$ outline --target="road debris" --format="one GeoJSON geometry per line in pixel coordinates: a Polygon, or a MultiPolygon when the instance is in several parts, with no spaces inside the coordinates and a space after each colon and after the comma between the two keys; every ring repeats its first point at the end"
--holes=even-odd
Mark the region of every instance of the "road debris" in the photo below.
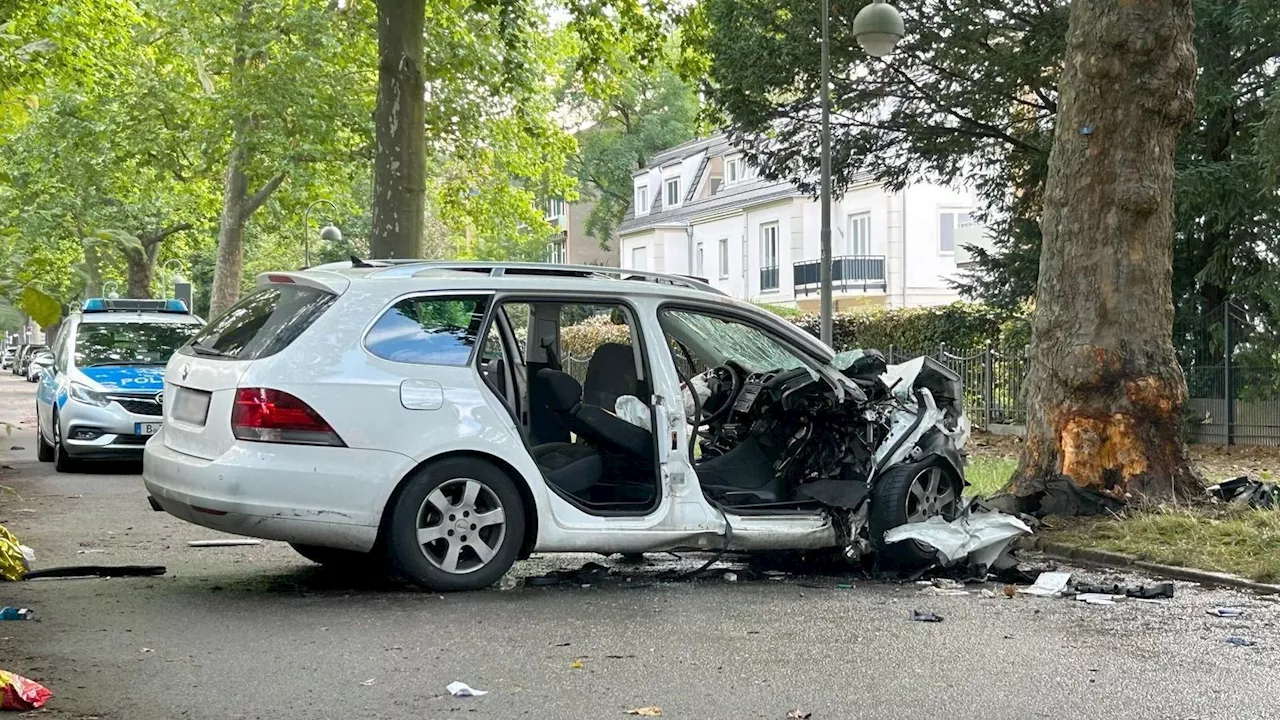
{"type": "Polygon", "coordinates": [[[90,566],[73,566],[49,568],[30,572],[25,575],[24,579],[102,577],[147,577],[164,575],[167,571],[165,566],[138,566],[134,565],[112,566],[90,566]]]}
{"type": "Polygon", "coordinates": [[[931,612],[923,612],[916,610],[912,610],[911,621],[935,623],[941,622],[945,619],[943,617],[931,612]]]}
{"type": "Polygon", "coordinates": [[[1231,636],[1224,639],[1229,644],[1241,647],[1250,647],[1256,645],[1256,642],[1248,639],[1236,636],[1231,636]]]}
{"type": "Polygon", "coordinates": [[[625,711],[625,714],[629,715],[647,717],[663,717],[663,711],[661,707],[657,706],[646,706],[625,711]]]}
{"type": "Polygon", "coordinates": [[[1075,596],[1075,600],[1093,605],[1114,605],[1118,602],[1125,600],[1127,596],[1123,595],[1102,593],[1080,593],[1075,596]]]}
{"type": "Polygon", "coordinates": [[[812,717],[812,713],[808,711],[804,711],[799,709],[788,711],[787,720],[810,720],[812,717]]]}
{"type": "Polygon", "coordinates": [[[583,669],[584,665],[581,659],[574,659],[570,664],[570,668],[577,670],[583,669]]]}
{"type": "Polygon", "coordinates": [[[1246,476],[1242,476],[1208,487],[1207,491],[1210,495],[1220,500],[1239,505],[1262,509],[1275,509],[1280,508],[1280,484],[1254,480],[1246,476]]]}
{"type": "Polygon", "coordinates": [[[733,572],[725,572],[722,577],[727,582],[733,583],[738,581],[738,575],[733,572]]]}
{"type": "Polygon", "coordinates": [[[30,563],[22,549],[23,547],[15,536],[2,526],[0,526],[0,578],[11,581],[17,581],[22,579],[30,568],[30,563]]]}
{"type": "Polygon", "coordinates": [[[502,576],[499,581],[497,586],[500,591],[508,591],[516,588],[519,584],[519,580],[515,577],[509,574],[507,574],[502,576]]]}
{"type": "Polygon", "coordinates": [[[981,592],[982,597],[987,598],[997,598],[998,594],[994,591],[985,587],[981,592]]]}
{"type": "Polygon", "coordinates": [[[455,697],[476,697],[488,694],[488,691],[474,689],[465,683],[458,681],[454,681],[448,685],[446,689],[455,697]]]}
{"type": "Polygon", "coordinates": [[[1144,599],[1173,599],[1175,590],[1174,585],[1171,581],[1151,585],[1127,586],[1116,584],[1078,584],[1075,589],[1079,593],[1090,593],[1116,595],[1123,595],[1131,598],[1144,599]]]}
{"type": "Polygon", "coordinates": [[[1066,591],[1072,575],[1070,572],[1042,572],[1032,586],[1018,590],[1019,593],[1036,596],[1057,598],[1062,596],[1066,591]]]}
{"type": "Polygon", "coordinates": [[[35,619],[35,615],[33,611],[27,608],[20,608],[7,606],[0,609],[0,621],[6,621],[29,620],[35,619]]]}
{"type": "Polygon", "coordinates": [[[1225,618],[1238,618],[1244,615],[1245,613],[1244,609],[1231,607],[1218,607],[1205,611],[1210,615],[1225,618]]]}
{"type": "Polygon", "coordinates": [[[608,578],[611,573],[610,568],[595,562],[587,562],[579,568],[572,570],[555,570],[543,575],[525,578],[525,584],[532,586],[544,586],[571,585],[588,586],[599,583],[608,578]]]}
{"type": "Polygon", "coordinates": [[[370,678],[361,682],[360,685],[368,687],[368,686],[372,686],[376,684],[376,678],[370,678]]]}
{"type": "Polygon", "coordinates": [[[187,542],[188,546],[198,548],[221,547],[254,546],[263,544],[261,540],[244,538],[243,539],[194,540],[187,542]]]}
{"type": "Polygon", "coordinates": [[[1032,533],[1031,529],[1019,518],[997,511],[971,512],[967,509],[962,515],[949,523],[940,516],[933,516],[923,522],[908,523],[891,529],[884,534],[885,543],[915,540],[935,549],[939,562],[947,566],[966,559],[969,565],[992,567],[1017,536],[1032,533]]]}
{"type": "Polygon", "coordinates": [[[26,711],[41,708],[53,694],[48,689],[36,682],[15,674],[0,670],[0,710],[26,711]]]}

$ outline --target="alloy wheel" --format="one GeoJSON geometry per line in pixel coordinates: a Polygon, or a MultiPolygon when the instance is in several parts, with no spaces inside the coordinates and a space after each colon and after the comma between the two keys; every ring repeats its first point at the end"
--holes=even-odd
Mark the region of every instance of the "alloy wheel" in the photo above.
{"type": "Polygon", "coordinates": [[[933,516],[942,515],[948,522],[956,517],[957,497],[955,485],[941,467],[933,466],[924,469],[914,478],[906,496],[906,523],[922,522],[933,516]]]}
{"type": "Polygon", "coordinates": [[[502,502],[490,488],[479,480],[467,478],[457,478],[444,483],[430,492],[422,503],[417,514],[418,522],[417,541],[426,559],[438,569],[453,574],[466,574],[476,571],[489,563],[502,545],[506,532],[506,516],[502,502]]]}

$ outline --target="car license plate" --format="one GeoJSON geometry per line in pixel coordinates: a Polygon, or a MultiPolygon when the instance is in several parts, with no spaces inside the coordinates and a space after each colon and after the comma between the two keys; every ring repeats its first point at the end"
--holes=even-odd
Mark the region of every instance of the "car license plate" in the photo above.
{"type": "Polygon", "coordinates": [[[162,423],[156,422],[139,422],[135,424],[135,435],[148,436],[156,434],[160,429],[162,423]]]}
{"type": "Polygon", "coordinates": [[[169,415],[172,419],[198,426],[204,426],[207,416],[211,398],[210,393],[178,387],[176,391],[172,406],[172,411],[169,415]]]}

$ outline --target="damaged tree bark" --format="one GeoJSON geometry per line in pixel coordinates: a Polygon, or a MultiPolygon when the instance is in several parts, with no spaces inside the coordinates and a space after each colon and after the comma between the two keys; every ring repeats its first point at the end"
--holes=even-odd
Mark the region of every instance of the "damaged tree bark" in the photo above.
{"type": "Polygon", "coordinates": [[[371,255],[376,258],[416,258],[421,256],[425,206],[425,103],[423,70],[425,10],[425,0],[377,0],[379,81],[375,113],[374,201],[370,243],[371,255]]]}
{"type": "Polygon", "coordinates": [[[1195,56],[1192,0],[1073,0],[1057,122],[1042,217],[1043,244],[1032,339],[1030,372],[1024,389],[1028,410],[1027,438],[1017,472],[1007,488],[1028,512],[1071,512],[1071,507],[1042,507],[1046,489],[1062,478],[1116,500],[1202,497],[1204,489],[1189,461],[1181,431],[1187,385],[1171,344],[1174,152],[1181,126],[1194,117],[1195,56]]]}

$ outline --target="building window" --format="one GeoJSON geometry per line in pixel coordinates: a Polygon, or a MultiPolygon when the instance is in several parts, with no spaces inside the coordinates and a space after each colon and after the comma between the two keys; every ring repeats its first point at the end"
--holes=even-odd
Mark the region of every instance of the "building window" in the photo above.
{"type": "Polygon", "coordinates": [[[646,215],[649,211],[649,194],[647,185],[639,185],[635,187],[635,214],[638,216],[646,215]]]}
{"type": "Polygon", "coordinates": [[[750,167],[744,157],[738,156],[726,160],[725,175],[725,182],[726,186],[734,185],[755,178],[755,171],[750,167]]]}
{"type": "Polygon", "coordinates": [[[698,277],[705,277],[705,260],[704,243],[699,241],[696,245],[695,254],[694,275],[698,277]]]}
{"type": "Polygon", "coordinates": [[[777,222],[760,226],[761,254],[761,291],[777,290],[779,278],[778,266],[779,238],[779,228],[777,222]]]}
{"type": "Polygon", "coordinates": [[[968,211],[950,210],[939,212],[939,254],[954,254],[956,247],[956,236],[959,228],[966,227],[972,223],[968,211]]]}
{"type": "Polygon", "coordinates": [[[871,223],[870,213],[849,214],[848,221],[848,229],[846,239],[846,254],[853,256],[867,256],[871,254],[871,239],[870,235],[871,223]]]}
{"type": "Polygon", "coordinates": [[[729,241],[726,237],[719,240],[719,251],[718,255],[719,269],[719,277],[726,280],[729,276],[729,241]]]}
{"type": "Polygon", "coordinates": [[[547,246],[547,262],[554,264],[565,264],[567,257],[565,240],[561,238],[550,241],[547,246]]]}
{"type": "Polygon", "coordinates": [[[563,199],[552,199],[548,202],[547,211],[547,218],[559,218],[564,216],[565,204],[563,199]]]}
{"type": "Polygon", "coordinates": [[[631,255],[631,269],[644,271],[648,269],[647,264],[647,248],[643,246],[632,248],[631,255]]]}
{"type": "Polygon", "coordinates": [[[680,178],[677,177],[666,180],[665,185],[665,207],[675,207],[681,205],[680,178]]]}

